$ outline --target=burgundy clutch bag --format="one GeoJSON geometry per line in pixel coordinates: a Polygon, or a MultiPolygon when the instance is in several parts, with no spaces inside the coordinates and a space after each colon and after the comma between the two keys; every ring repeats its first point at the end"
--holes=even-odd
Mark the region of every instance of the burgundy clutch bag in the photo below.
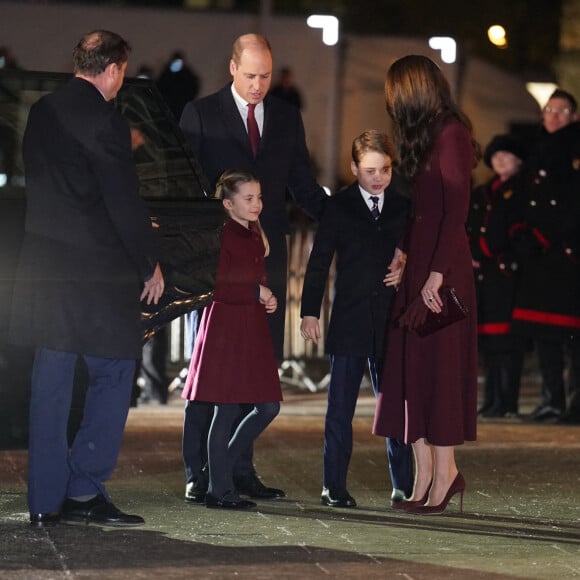
{"type": "Polygon", "coordinates": [[[424,302],[420,294],[412,301],[408,305],[404,311],[394,322],[395,326],[405,327],[414,332],[421,337],[429,336],[435,332],[467,317],[468,309],[461,301],[457,295],[455,289],[450,286],[443,285],[439,290],[439,295],[442,302],[442,309],[440,313],[435,313],[428,309],[424,302]]]}
{"type": "Polygon", "coordinates": [[[439,330],[448,326],[455,322],[465,319],[469,311],[458,297],[454,288],[449,286],[443,286],[438,290],[443,304],[441,313],[435,313],[427,309],[427,314],[423,321],[416,325],[412,330],[417,334],[422,337],[428,336],[439,330]]]}

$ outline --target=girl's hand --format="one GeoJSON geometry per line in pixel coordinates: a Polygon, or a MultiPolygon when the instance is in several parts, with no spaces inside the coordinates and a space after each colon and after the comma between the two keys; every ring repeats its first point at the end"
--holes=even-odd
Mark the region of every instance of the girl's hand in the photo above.
{"type": "Polygon", "coordinates": [[[265,305],[266,311],[269,313],[273,313],[277,308],[277,300],[270,289],[263,285],[259,285],[260,292],[259,301],[260,303],[265,305]]]}
{"type": "Polygon", "coordinates": [[[440,313],[442,309],[443,304],[439,295],[439,290],[443,282],[443,275],[440,273],[432,271],[430,274],[421,291],[421,295],[426,306],[432,311],[436,313],[440,313]]]}
{"type": "Polygon", "coordinates": [[[319,322],[317,318],[313,316],[305,316],[302,320],[300,328],[302,336],[304,340],[311,340],[317,345],[320,337],[320,329],[319,322]]]}
{"type": "Polygon", "coordinates": [[[277,300],[275,296],[271,293],[269,299],[265,302],[265,306],[266,312],[270,314],[276,311],[277,307],[277,300]]]}

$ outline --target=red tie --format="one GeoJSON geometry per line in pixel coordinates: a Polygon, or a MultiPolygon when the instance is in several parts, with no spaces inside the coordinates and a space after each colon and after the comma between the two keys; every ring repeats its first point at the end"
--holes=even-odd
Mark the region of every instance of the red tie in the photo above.
{"type": "Polygon", "coordinates": [[[258,126],[257,122],[255,118],[254,112],[256,105],[249,103],[248,105],[247,128],[250,142],[254,157],[256,157],[260,141],[260,135],[258,126]]]}

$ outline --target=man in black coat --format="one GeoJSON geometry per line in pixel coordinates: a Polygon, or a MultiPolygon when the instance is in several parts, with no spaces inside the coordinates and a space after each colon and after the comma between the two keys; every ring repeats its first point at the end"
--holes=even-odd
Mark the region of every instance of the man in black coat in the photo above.
{"type": "Polygon", "coordinates": [[[130,48],[126,41],[112,32],[101,30],[85,34],[73,51],[75,75],[62,89],[39,100],[31,109],[23,141],[27,194],[26,229],[14,294],[11,334],[16,343],[36,347],[32,378],[29,448],[28,502],[32,524],[41,526],[58,522],[115,525],[137,525],[143,523],[142,517],[124,514],[112,504],[104,485],[114,470],[129,407],[135,363],[141,354],[140,298],[157,302],[165,287],[158,263],[156,245],[148,212],[138,193],[138,181],[132,155],[129,125],[110,103],[122,86],[130,48]],[[69,450],[66,436],[76,362],[80,356],[87,366],[89,378],[83,421],[69,450]]]}
{"type": "Polygon", "coordinates": [[[522,172],[522,165],[526,156],[526,147],[515,135],[503,134],[494,137],[486,147],[483,158],[486,165],[495,171],[493,178],[473,189],[466,227],[470,243],[477,295],[478,340],[484,373],[484,400],[477,413],[484,417],[517,416],[521,374],[527,341],[511,332],[512,314],[519,278],[519,267],[514,255],[510,234],[521,222],[524,202],[522,172]]]}
{"type": "MultiPolygon", "coordinates": [[[[251,171],[260,179],[264,207],[259,219],[270,243],[270,254],[266,260],[268,283],[278,300],[278,308],[275,314],[268,317],[276,356],[280,362],[283,357],[283,351],[287,274],[287,247],[286,236],[290,232],[286,206],[287,192],[312,219],[320,216],[326,197],[323,189],[318,185],[306,145],[303,123],[298,109],[281,100],[267,94],[272,80],[272,55],[269,43],[261,35],[245,34],[234,42],[230,66],[233,82],[216,93],[189,103],[184,110],[180,125],[212,186],[216,184],[221,174],[228,169],[241,169],[251,171]],[[259,133],[254,154],[248,133],[255,124],[259,133]]],[[[186,474],[186,498],[190,501],[203,501],[205,487],[201,471],[203,466],[203,448],[206,444],[207,424],[213,407],[197,403],[188,403],[186,407],[184,429],[184,458],[186,474]]],[[[280,490],[264,487],[256,476],[250,451],[242,456],[235,468],[235,483],[239,492],[257,498],[280,497],[285,494],[280,490]]]]}
{"type": "Polygon", "coordinates": [[[536,344],[542,379],[542,393],[540,403],[530,416],[534,421],[558,420],[580,424],[580,130],[575,97],[559,88],[551,96],[543,110],[543,128],[529,155],[526,173],[526,199],[523,223],[515,234],[523,267],[513,315],[512,331],[533,338],[536,344]],[[569,408],[566,413],[566,396],[564,384],[564,360],[567,349],[570,354],[570,378],[572,395],[569,408]]]}
{"type": "MultiPolygon", "coordinates": [[[[354,140],[352,170],[359,180],[329,199],[314,241],[305,276],[301,307],[301,330],[303,338],[317,343],[322,333],[318,321],[332,260],[336,255],[336,276],[331,317],[325,344],[326,352],[330,355],[331,375],[328,391],[328,403],[325,421],[323,487],[321,503],[330,507],[354,507],[357,503],[347,490],[346,481],[352,449],[352,422],[364,369],[367,364],[374,392],[378,394],[391,300],[400,277],[400,251],[395,255],[396,246],[405,231],[410,205],[410,199],[403,180],[392,172],[393,146],[387,135],[374,131],[366,131],[354,140]]],[[[394,505],[412,494],[413,476],[411,447],[400,440],[387,439],[387,447],[393,491],[391,497],[394,505]]]]}

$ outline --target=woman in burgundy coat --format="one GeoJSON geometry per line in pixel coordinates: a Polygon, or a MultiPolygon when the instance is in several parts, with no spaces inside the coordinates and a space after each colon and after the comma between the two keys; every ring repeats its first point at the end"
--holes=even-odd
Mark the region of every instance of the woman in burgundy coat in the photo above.
{"type": "Polygon", "coordinates": [[[216,196],[221,198],[230,219],[224,225],[214,294],[212,304],[204,310],[190,364],[188,378],[182,395],[184,399],[215,403],[214,414],[208,438],[209,488],[205,500],[207,507],[238,509],[255,507],[255,503],[241,499],[235,490],[232,479],[232,466],[242,450],[248,447],[278,414],[282,397],[273,345],[266,316],[277,309],[277,299],[266,285],[265,264],[264,259],[268,252],[268,243],[259,225],[258,218],[262,208],[260,185],[256,177],[246,171],[228,171],[223,174],[218,183],[216,196]],[[239,404],[254,404],[254,410],[246,415],[232,437],[232,428],[239,415],[239,404]]]}
{"type": "Polygon", "coordinates": [[[394,305],[394,317],[406,312],[399,325],[389,329],[380,393],[377,403],[374,434],[405,440],[413,445],[416,468],[413,496],[396,507],[419,513],[441,513],[453,495],[465,491],[465,482],[455,463],[454,446],[476,438],[477,384],[477,349],[475,293],[470,252],[465,229],[471,191],[470,176],[480,151],[471,134],[471,124],[451,99],[449,85],[438,67],[427,57],[410,55],[397,61],[389,68],[385,85],[387,109],[394,121],[398,140],[401,173],[413,183],[414,214],[403,248],[407,255],[407,264],[394,305]],[[417,320],[425,317],[428,311],[441,312],[442,302],[439,290],[443,284],[454,287],[457,294],[469,310],[468,317],[422,338],[413,331],[417,320]]]}

